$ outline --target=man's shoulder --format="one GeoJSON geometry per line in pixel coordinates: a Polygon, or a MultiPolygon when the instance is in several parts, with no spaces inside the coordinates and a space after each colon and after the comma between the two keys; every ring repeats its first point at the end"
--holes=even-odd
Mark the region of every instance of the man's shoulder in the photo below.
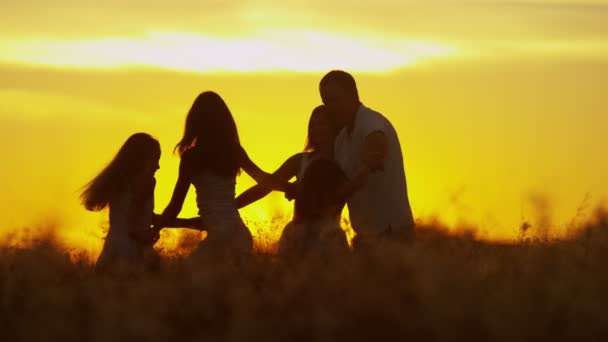
{"type": "Polygon", "coordinates": [[[381,113],[377,111],[366,106],[362,105],[359,114],[358,123],[362,131],[362,133],[366,135],[375,131],[385,131],[392,126],[388,119],[381,113]]]}
{"type": "Polygon", "coordinates": [[[372,108],[362,105],[361,108],[361,115],[364,120],[372,120],[386,122],[386,123],[390,123],[386,116],[382,113],[372,108]]]}
{"type": "Polygon", "coordinates": [[[383,118],[383,114],[382,114],[378,111],[363,104],[362,104],[360,108],[361,112],[362,112],[367,115],[378,116],[382,116],[383,118]]]}

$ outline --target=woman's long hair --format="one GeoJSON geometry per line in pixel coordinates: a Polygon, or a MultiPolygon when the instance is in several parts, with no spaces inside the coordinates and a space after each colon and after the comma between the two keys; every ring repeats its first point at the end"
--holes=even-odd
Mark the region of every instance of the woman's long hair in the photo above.
{"type": "Polygon", "coordinates": [[[312,141],[311,138],[312,124],[315,117],[320,116],[324,116],[324,118],[327,122],[330,130],[330,134],[335,138],[338,132],[336,125],[333,119],[327,109],[326,105],[319,105],[313,109],[308,124],[307,138],[305,147],[305,151],[309,152],[313,152],[319,149],[317,142],[312,141]]]}
{"type": "Polygon", "coordinates": [[[222,175],[231,176],[236,176],[240,168],[239,158],[240,154],[240,142],[236,125],[230,110],[224,101],[216,92],[207,91],[198,95],[187,114],[183,136],[174,149],[182,156],[187,151],[191,149],[197,153],[197,159],[201,164],[222,175]]]}
{"type": "Polygon", "coordinates": [[[295,210],[301,218],[308,220],[320,218],[321,210],[339,203],[334,203],[336,193],[347,180],[347,178],[345,174],[337,163],[331,160],[322,158],[315,160],[308,166],[301,182],[294,204],[295,210]]]}
{"type": "Polygon", "coordinates": [[[160,145],[158,141],[148,134],[144,133],[137,133],[130,136],[122,146],[114,158],[95,178],[85,185],[81,198],[83,204],[87,210],[96,211],[105,208],[116,194],[122,191],[136,179],[141,173],[146,165],[146,162],[152,158],[160,156],[160,145]]]}

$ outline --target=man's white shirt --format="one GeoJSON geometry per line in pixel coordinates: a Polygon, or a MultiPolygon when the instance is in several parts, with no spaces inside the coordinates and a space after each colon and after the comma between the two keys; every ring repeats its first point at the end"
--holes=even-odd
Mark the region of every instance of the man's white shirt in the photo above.
{"type": "Polygon", "coordinates": [[[413,228],[414,223],[408,198],[402,151],[397,134],[390,122],[381,114],[361,104],[355,117],[351,133],[346,127],[341,130],[336,138],[334,147],[335,159],[351,180],[362,167],[366,137],[370,134],[379,131],[384,133],[387,139],[387,152],[384,164],[384,170],[371,173],[366,184],[346,200],[348,206],[351,223],[356,233],[362,236],[379,234],[386,230],[389,226],[393,228],[413,228]]]}

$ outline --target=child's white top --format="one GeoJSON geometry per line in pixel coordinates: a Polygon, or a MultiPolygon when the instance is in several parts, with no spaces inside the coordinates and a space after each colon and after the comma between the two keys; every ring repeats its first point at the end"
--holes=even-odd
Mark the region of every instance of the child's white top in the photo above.
{"type": "Polygon", "coordinates": [[[141,230],[148,229],[152,223],[154,200],[152,196],[147,200],[142,211],[135,222],[135,227],[129,227],[129,217],[132,209],[132,192],[127,190],[120,193],[110,201],[109,208],[110,227],[106,237],[103,249],[98,262],[103,262],[107,259],[123,258],[132,259],[140,257],[142,252],[142,246],[129,236],[130,229],[137,230],[141,230]]]}

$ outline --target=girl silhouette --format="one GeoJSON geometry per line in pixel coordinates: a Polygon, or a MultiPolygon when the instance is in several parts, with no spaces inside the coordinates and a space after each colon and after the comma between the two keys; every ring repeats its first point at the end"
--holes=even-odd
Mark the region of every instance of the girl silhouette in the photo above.
{"type": "Polygon", "coordinates": [[[235,188],[236,178],[242,168],[253,178],[266,187],[286,191],[289,183],[276,181],[274,177],[259,169],[249,158],[245,150],[241,147],[236,124],[229,109],[221,97],[214,92],[208,91],[200,94],[195,100],[186,118],[184,135],[175,148],[181,157],[178,179],[170,202],[163,213],[163,223],[176,217],[180,211],[191,183],[196,191],[196,199],[203,226],[208,232],[207,239],[199,245],[199,250],[211,250],[217,252],[250,252],[252,248],[252,236],[239,215],[235,198],[235,188]]]}
{"type": "Polygon", "coordinates": [[[343,253],[348,251],[348,245],[344,231],[340,227],[341,212],[346,202],[345,194],[353,191],[358,186],[348,180],[345,174],[335,162],[328,159],[320,158],[311,162],[299,183],[298,190],[294,206],[298,214],[298,220],[282,234],[279,246],[279,253],[283,255],[295,255],[300,257],[308,255],[312,252],[316,255],[343,253]]]}
{"type": "MultiPolygon", "coordinates": [[[[297,153],[289,158],[275,171],[274,175],[280,180],[287,181],[295,177],[298,188],[309,165],[314,161],[318,159],[326,159],[331,160],[333,157],[334,139],[337,134],[337,130],[325,106],[321,105],[313,109],[308,124],[308,135],[306,147],[304,152],[297,153]]],[[[272,190],[259,184],[247,190],[237,197],[237,201],[239,209],[264,197],[272,190]]],[[[294,240],[288,236],[294,233],[294,224],[300,220],[299,209],[295,206],[292,221],[287,224],[283,231],[279,244],[279,250],[282,251],[293,246],[288,247],[283,245],[286,240],[294,240]]]]}
{"type": "Polygon", "coordinates": [[[153,219],[154,193],[155,181],[154,174],[159,167],[160,149],[159,142],[148,134],[142,133],[136,133],[128,138],[112,161],[92,180],[86,185],[81,197],[84,207],[89,210],[96,211],[109,207],[109,215],[110,227],[101,253],[96,264],[96,269],[102,271],[112,268],[130,265],[142,264],[153,266],[157,261],[157,255],[151,244],[141,243],[145,241],[154,240],[154,234],[150,229],[153,219]]]}

